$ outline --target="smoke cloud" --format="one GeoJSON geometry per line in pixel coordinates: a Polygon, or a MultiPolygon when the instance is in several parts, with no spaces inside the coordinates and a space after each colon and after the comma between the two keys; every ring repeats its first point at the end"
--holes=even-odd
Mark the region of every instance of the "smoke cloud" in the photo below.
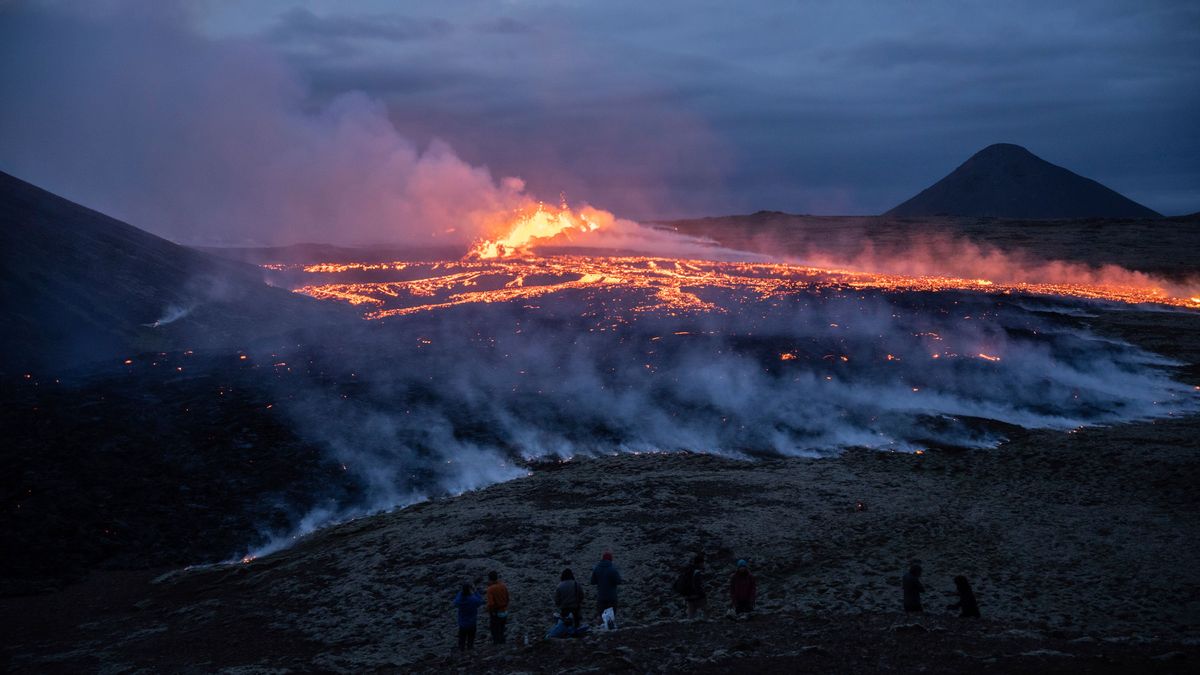
{"type": "Polygon", "coordinates": [[[382,103],[358,92],[340,95],[315,107],[302,80],[275,52],[250,39],[213,39],[197,34],[187,13],[174,3],[119,2],[73,9],[59,5],[40,7],[19,3],[0,6],[0,77],[5,93],[0,102],[0,168],[104,212],[171,239],[187,243],[290,243],[308,241],[352,243],[465,244],[480,235],[487,216],[530,203],[520,178],[495,178],[486,168],[467,164],[442,141],[419,147],[396,132],[382,103]]]}
{"type": "Polygon", "coordinates": [[[529,461],[630,452],[691,451],[738,457],[820,456],[851,447],[906,451],[938,446],[994,448],[1012,427],[1063,429],[1178,414],[1198,407],[1195,391],[1170,379],[1167,359],[1080,329],[1068,315],[1079,304],[1052,299],[1011,301],[970,293],[900,294],[811,292],[764,304],[714,290],[705,296],[727,311],[680,316],[627,311],[645,299],[615,289],[600,299],[582,291],[544,298],[531,308],[516,303],[467,305],[392,321],[366,322],[327,345],[311,344],[285,356],[289,364],[308,364],[284,382],[277,397],[301,434],[325,447],[363,487],[363,501],[307,514],[297,530],[274,539],[261,552],[281,545],[300,532],[340,519],[480,487],[526,473],[529,461]]]}

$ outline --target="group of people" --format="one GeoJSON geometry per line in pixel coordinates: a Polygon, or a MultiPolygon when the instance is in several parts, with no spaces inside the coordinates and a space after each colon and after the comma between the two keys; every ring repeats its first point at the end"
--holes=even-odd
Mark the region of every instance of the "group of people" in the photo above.
{"type": "MultiPolygon", "coordinates": [[[[922,568],[919,564],[913,564],[902,578],[903,604],[905,612],[912,613],[923,613],[921,594],[926,589],[921,582],[922,568]]],[[[948,605],[947,609],[960,610],[960,617],[971,618],[979,618],[980,614],[977,601],[969,582],[965,576],[959,575],[953,579],[958,597],[958,602],[948,605]]]]}
{"type": "MultiPolygon", "coordinates": [[[[494,644],[503,644],[506,640],[506,631],[510,599],[507,587],[499,578],[498,572],[492,570],[488,575],[488,585],[482,597],[469,583],[465,583],[452,602],[457,609],[458,645],[460,650],[473,649],[477,629],[479,608],[486,605],[488,614],[491,637],[494,644]]],[[[583,606],[585,595],[583,587],[576,581],[573,571],[569,568],[563,570],[553,596],[555,605],[559,612],[562,623],[577,629],[581,626],[583,606]]],[[[601,560],[593,567],[590,584],[597,587],[596,598],[597,621],[606,609],[617,609],[617,587],[624,582],[613,561],[613,554],[609,551],[604,551],[601,560]]]]}
{"type": "MultiPolygon", "coordinates": [[[[452,602],[457,609],[459,650],[468,650],[474,647],[479,608],[486,606],[493,644],[504,644],[510,601],[508,589],[495,570],[488,573],[488,585],[482,596],[466,582],[452,602]]],[[[673,590],[684,598],[686,614],[689,619],[706,616],[708,606],[708,582],[704,555],[702,551],[692,558],[691,562],[681,570],[673,585],[673,590]]],[[[618,588],[624,581],[614,562],[612,551],[604,551],[600,560],[593,568],[589,584],[596,586],[596,624],[608,609],[616,610],[618,603],[618,588]]],[[[572,569],[562,570],[553,598],[562,624],[569,630],[578,630],[581,625],[585,595],[583,586],[577,581],[572,569]]],[[[757,597],[757,583],[746,559],[740,559],[727,582],[730,611],[735,615],[744,615],[754,610],[757,597]]],[[[906,612],[922,612],[921,593],[926,589],[921,582],[922,567],[914,564],[902,578],[903,606],[906,612]]],[[[967,579],[961,575],[954,578],[958,601],[947,608],[960,610],[960,616],[978,618],[980,614],[976,598],[967,579]]]]}

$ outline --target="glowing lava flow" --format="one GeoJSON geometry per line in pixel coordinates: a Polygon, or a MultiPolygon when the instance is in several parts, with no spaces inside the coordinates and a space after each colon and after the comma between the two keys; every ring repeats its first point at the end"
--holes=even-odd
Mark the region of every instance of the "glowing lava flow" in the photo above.
{"type": "Polygon", "coordinates": [[[538,203],[534,210],[521,212],[509,223],[507,233],[495,239],[478,241],[472,248],[467,258],[488,259],[513,257],[528,254],[533,246],[546,243],[563,235],[569,238],[572,233],[584,234],[598,229],[602,226],[596,217],[600,213],[587,208],[575,213],[564,203],[557,210],[548,207],[543,203],[538,203]]]}
{"type": "MultiPolygon", "coordinates": [[[[1078,284],[1023,283],[1003,284],[981,279],[874,274],[782,264],[670,259],[638,256],[598,257],[564,255],[535,258],[506,257],[442,262],[392,263],[393,268],[421,278],[399,281],[312,284],[296,288],[296,292],[323,299],[333,299],[371,307],[364,317],[374,319],[411,314],[465,304],[528,301],[548,295],[574,292],[620,294],[626,311],[655,311],[669,314],[724,311],[715,299],[702,297],[718,293],[735,295],[737,302],[772,299],[803,292],[850,293],[872,290],[891,293],[965,291],[1002,295],[1054,296],[1135,304],[1147,303],[1200,309],[1197,299],[1172,296],[1162,289],[1078,284]]],[[[305,268],[327,274],[363,269],[363,265],[326,263],[305,268]]]]}

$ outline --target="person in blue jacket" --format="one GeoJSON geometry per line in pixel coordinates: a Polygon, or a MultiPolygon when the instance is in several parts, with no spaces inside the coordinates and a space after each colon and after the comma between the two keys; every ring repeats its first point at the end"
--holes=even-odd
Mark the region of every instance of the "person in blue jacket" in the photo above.
{"type": "Polygon", "coordinates": [[[453,600],[453,604],[457,609],[458,635],[458,646],[460,650],[473,649],[477,626],[478,610],[485,602],[482,596],[475,592],[469,583],[464,583],[460,591],[453,600]]]}
{"type": "Polygon", "coordinates": [[[602,555],[602,560],[595,565],[592,572],[590,583],[597,586],[597,618],[593,623],[600,623],[600,617],[607,608],[617,609],[617,588],[623,581],[619,571],[613,563],[613,554],[606,550],[602,555]]]}

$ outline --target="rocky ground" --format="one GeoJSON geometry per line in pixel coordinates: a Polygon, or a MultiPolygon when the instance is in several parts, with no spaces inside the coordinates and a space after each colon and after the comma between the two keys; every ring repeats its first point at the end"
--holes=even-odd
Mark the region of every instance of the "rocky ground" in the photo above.
{"type": "Polygon", "coordinates": [[[562,463],[481,491],[356,521],[313,535],[290,549],[247,564],[153,574],[103,572],[57,594],[0,600],[12,629],[4,652],[10,669],[25,672],[211,671],[274,672],[321,670],[360,672],[476,670],[555,672],[569,667],[666,671],[742,668],[766,671],[805,670],[955,671],[1189,669],[1200,655],[1200,596],[1198,500],[1200,417],[1068,433],[1018,432],[996,451],[931,451],[918,455],[852,451],[838,458],[743,462],[702,455],[630,455],[562,463]],[[563,566],[585,573],[607,547],[626,577],[618,633],[565,642],[540,639],[551,622],[550,596],[563,566]],[[453,654],[455,630],[450,598],[461,581],[480,581],[491,568],[507,578],[513,597],[512,646],[499,651],[485,644],[468,659],[453,654]],[[676,568],[697,549],[707,551],[713,573],[713,618],[703,623],[683,623],[681,602],[669,590],[676,568]],[[750,623],[723,619],[723,579],[738,558],[749,558],[760,581],[760,612],[750,623]],[[899,576],[909,561],[920,560],[926,571],[928,615],[915,620],[900,614],[899,576]],[[979,622],[960,620],[944,609],[956,573],[972,579],[985,619],[979,622]]]}

